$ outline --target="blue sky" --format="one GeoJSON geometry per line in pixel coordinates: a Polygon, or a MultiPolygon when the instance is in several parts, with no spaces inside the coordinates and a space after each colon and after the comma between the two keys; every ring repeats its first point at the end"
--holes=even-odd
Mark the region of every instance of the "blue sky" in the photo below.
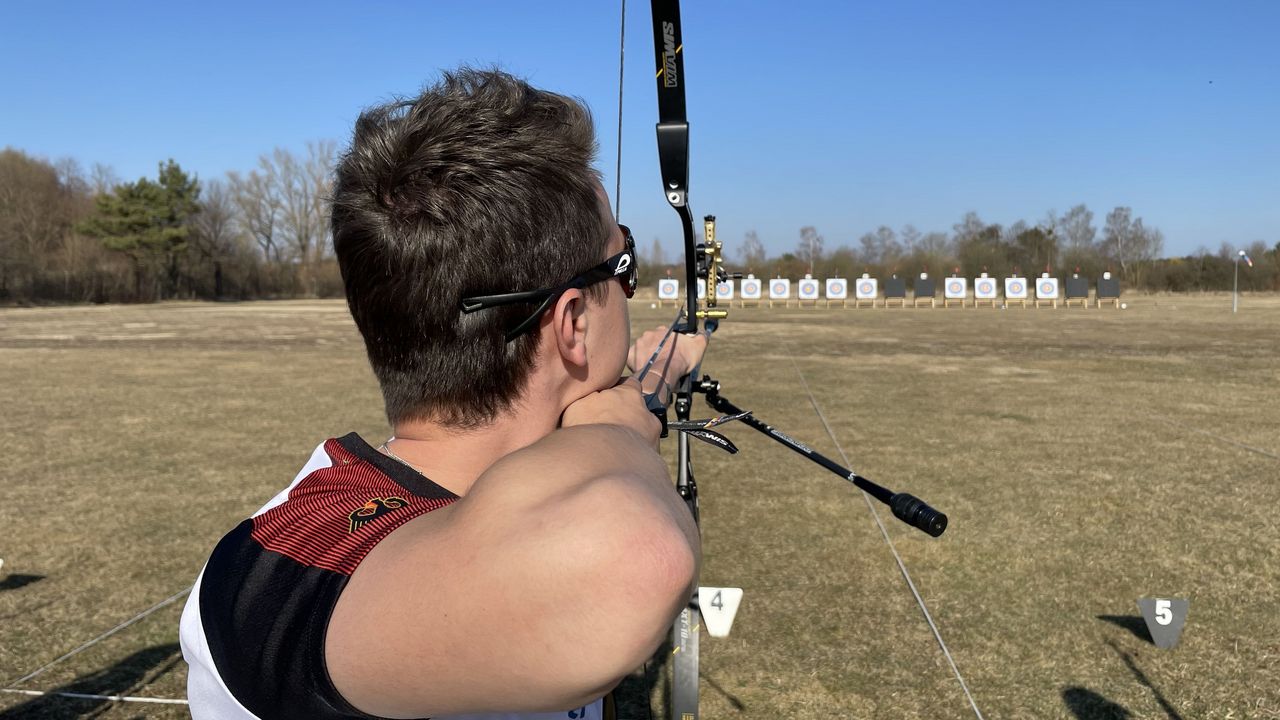
{"type": "MultiPolygon", "coordinates": [[[[1004,225],[1087,203],[1099,228],[1111,207],[1125,205],[1166,234],[1166,255],[1280,237],[1280,2],[866,2],[684,1],[683,18],[692,141],[690,195],[694,213],[718,215],[720,238],[731,246],[754,228],[773,253],[795,248],[801,226],[815,225],[833,248],[881,225],[947,231],[967,210],[1004,225]]],[[[600,164],[613,195],[616,144],[619,6],[614,2],[106,3],[49,2],[0,5],[0,143],[45,157],[111,165],[124,180],[154,174],[157,162],[171,157],[204,179],[254,167],[257,157],[277,146],[298,150],[310,139],[346,140],[360,108],[417,90],[441,69],[464,63],[500,66],[541,86],[583,98],[592,107],[600,132],[600,164]]],[[[670,255],[678,245],[678,221],[661,196],[653,132],[656,113],[649,3],[631,0],[628,4],[621,205],[643,247],[659,236],[670,255]]]]}

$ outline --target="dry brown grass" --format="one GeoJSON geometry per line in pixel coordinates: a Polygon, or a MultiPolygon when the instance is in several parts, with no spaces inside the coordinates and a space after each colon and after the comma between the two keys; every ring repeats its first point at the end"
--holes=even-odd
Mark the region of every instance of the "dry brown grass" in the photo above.
{"type": "MultiPolygon", "coordinates": [[[[910,491],[949,513],[951,529],[935,540],[886,518],[892,536],[986,718],[1113,717],[1118,706],[1138,717],[1280,717],[1280,522],[1280,297],[1246,297],[1239,316],[1230,315],[1230,297],[1132,297],[1129,310],[735,309],[718,334],[704,369],[723,382],[725,396],[836,458],[838,454],[800,385],[804,377],[854,468],[896,490],[910,491]],[[1191,598],[1190,617],[1178,648],[1159,651],[1121,618],[1137,615],[1136,598],[1154,594],[1191,598]]],[[[319,440],[354,429],[373,439],[386,432],[376,387],[343,304],[337,301],[0,310],[0,425],[7,449],[0,503],[0,679],[20,676],[190,584],[215,539],[286,484],[319,440]]],[[[747,596],[730,639],[703,639],[703,709],[705,717],[956,717],[973,716],[857,490],[746,428],[728,428],[743,453],[731,458],[699,445],[695,457],[703,500],[704,584],[743,586],[747,596]]],[[[174,659],[179,602],[22,685],[29,688],[181,698],[186,669],[174,659]]],[[[0,696],[7,717],[183,717],[177,708],[0,696]]],[[[634,304],[636,327],[668,322],[673,311],[634,304]]]]}

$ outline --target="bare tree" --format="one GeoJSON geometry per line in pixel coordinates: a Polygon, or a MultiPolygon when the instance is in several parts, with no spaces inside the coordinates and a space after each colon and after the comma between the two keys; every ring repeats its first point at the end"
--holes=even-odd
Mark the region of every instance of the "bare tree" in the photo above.
{"type": "Polygon", "coordinates": [[[801,238],[795,255],[808,265],[808,273],[813,274],[815,264],[822,258],[824,239],[813,226],[805,226],[800,229],[801,238]]]}
{"type": "Polygon", "coordinates": [[[749,271],[764,267],[767,260],[767,253],[763,244],[755,230],[751,230],[746,233],[743,244],[738,250],[738,254],[742,263],[749,271]]]}
{"type": "Polygon", "coordinates": [[[1029,230],[1030,226],[1023,220],[1019,219],[1003,230],[1001,240],[1006,244],[1012,246],[1016,245],[1018,238],[1029,230]]]}
{"type": "Polygon", "coordinates": [[[273,205],[277,210],[277,223],[274,227],[275,239],[289,246],[291,258],[297,262],[302,284],[310,294],[315,294],[317,290],[314,266],[319,260],[330,254],[331,242],[329,238],[326,201],[330,193],[330,181],[336,148],[332,141],[308,142],[306,156],[299,156],[283,148],[276,148],[270,156],[264,155],[259,158],[259,168],[273,205]]]}
{"type": "Polygon", "coordinates": [[[80,175],[78,164],[65,159],[53,164],[12,149],[0,150],[0,296],[10,295],[22,298],[31,296],[38,281],[54,269],[51,262],[64,244],[67,236],[74,233],[74,225],[87,211],[88,190],[80,175]]]}
{"type": "Polygon", "coordinates": [[[282,212],[280,202],[273,193],[269,179],[258,171],[252,171],[245,176],[233,171],[228,173],[228,184],[232,200],[237,208],[241,227],[254,239],[267,263],[280,262],[282,256],[279,236],[282,212]]]}
{"type": "Polygon", "coordinates": [[[237,240],[235,222],[237,211],[235,200],[227,183],[215,180],[207,183],[202,189],[201,212],[195,216],[189,240],[190,246],[198,259],[212,266],[215,298],[224,297],[223,263],[235,254],[237,240]]]}
{"type": "Polygon", "coordinates": [[[953,250],[949,240],[946,234],[941,232],[931,232],[924,235],[917,244],[917,249],[925,253],[936,256],[941,259],[953,254],[953,250]]]}
{"type": "Polygon", "coordinates": [[[1127,282],[1137,285],[1143,281],[1146,271],[1163,252],[1163,233],[1157,229],[1146,227],[1142,218],[1133,218],[1131,207],[1119,206],[1107,214],[1101,250],[1103,255],[1119,263],[1122,274],[1127,282]]]}
{"type": "Polygon", "coordinates": [[[1092,224],[1094,215],[1083,203],[1073,207],[1060,219],[1057,226],[1058,234],[1065,242],[1067,251],[1087,253],[1092,251],[1097,229],[1092,224]]]}
{"type": "Polygon", "coordinates": [[[101,195],[112,191],[121,181],[111,166],[101,163],[94,163],[90,172],[89,184],[94,195],[101,195]]]}
{"type": "Polygon", "coordinates": [[[1131,254],[1131,247],[1134,232],[1131,207],[1118,206],[1108,213],[1105,220],[1104,235],[1101,249],[1105,255],[1119,263],[1123,275],[1128,282],[1132,280],[1129,274],[1129,265],[1132,259],[1131,254]]]}
{"type": "Polygon", "coordinates": [[[876,231],[866,233],[859,238],[860,251],[859,256],[864,264],[877,265],[892,265],[900,259],[903,253],[903,249],[893,229],[886,226],[880,226],[876,231]]]}
{"type": "Polygon", "coordinates": [[[981,220],[977,213],[973,211],[968,211],[958,224],[953,225],[953,236],[956,244],[960,245],[978,238],[983,235],[988,228],[987,224],[981,220]]]}
{"type": "Polygon", "coordinates": [[[922,233],[913,224],[906,224],[899,233],[899,235],[905,253],[909,254],[915,252],[922,238],[922,233]]]}
{"type": "Polygon", "coordinates": [[[1036,226],[1041,228],[1046,234],[1055,237],[1061,237],[1060,230],[1061,221],[1055,209],[1051,209],[1046,212],[1045,217],[1036,226]]]}

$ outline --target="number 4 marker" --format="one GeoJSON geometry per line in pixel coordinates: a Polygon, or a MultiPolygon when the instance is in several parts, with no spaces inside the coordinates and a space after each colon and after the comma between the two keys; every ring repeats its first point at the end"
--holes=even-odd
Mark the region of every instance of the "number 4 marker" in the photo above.
{"type": "Polygon", "coordinates": [[[699,603],[704,622],[710,635],[714,637],[727,637],[729,633],[743,596],[743,590],[739,588],[700,587],[698,593],[699,603]]]}

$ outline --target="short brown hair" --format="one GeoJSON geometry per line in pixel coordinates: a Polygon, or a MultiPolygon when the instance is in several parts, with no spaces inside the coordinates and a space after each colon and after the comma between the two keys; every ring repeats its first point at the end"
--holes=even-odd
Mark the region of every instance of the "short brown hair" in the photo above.
{"type": "Polygon", "coordinates": [[[597,148],[590,112],[580,101],[536,88],[502,71],[465,68],[448,73],[418,96],[367,109],[357,120],[352,145],[337,166],[332,207],[332,234],[351,313],[365,341],[368,357],[382,390],[389,422],[423,418],[466,429],[486,424],[517,400],[534,363],[538,333],[528,333],[507,344],[503,334],[535,310],[535,305],[492,308],[466,316],[459,311],[461,298],[556,286],[603,259],[608,233],[599,211],[598,174],[591,166],[597,148]]]}

